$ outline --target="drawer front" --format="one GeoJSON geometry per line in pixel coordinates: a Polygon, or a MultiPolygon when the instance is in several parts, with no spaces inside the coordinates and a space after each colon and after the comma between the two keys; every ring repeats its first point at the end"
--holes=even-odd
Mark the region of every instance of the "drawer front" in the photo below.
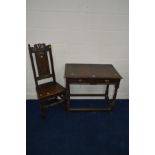
{"type": "Polygon", "coordinates": [[[119,80],[117,79],[90,79],[82,78],[78,78],[76,79],[68,79],[69,84],[70,83],[77,84],[113,84],[119,82],[119,80]]]}

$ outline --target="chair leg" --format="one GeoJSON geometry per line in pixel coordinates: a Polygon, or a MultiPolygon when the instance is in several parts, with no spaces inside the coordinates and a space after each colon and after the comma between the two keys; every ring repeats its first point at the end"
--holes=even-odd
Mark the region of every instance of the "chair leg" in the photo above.
{"type": "Polygon", "coordinates": [[[64,103],[64,111],[66,111],[67,113],[68,109],[68,94],[66,90],[64,94],[64,100],[65,98],[64,103]]]}
{"type": "Polygon", "coordinates": [[[41,118],[45,119],[46,117],[46,113],[45,109],[44,104],[43,102],[40,102],[40,106],[41,118]]]}

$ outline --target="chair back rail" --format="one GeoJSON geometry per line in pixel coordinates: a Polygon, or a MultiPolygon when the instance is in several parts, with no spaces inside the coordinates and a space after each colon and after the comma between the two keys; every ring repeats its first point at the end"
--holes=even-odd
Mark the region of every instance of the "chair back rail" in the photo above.
{"type": "Polygon", "coordinates": [[[28,44],[29,50],[29,51],[32,67],[34,77],[36,86],[38,86],[38,81],[41,80],[48,78],[52,78],[52,81],[55,82],[56,82],[54,68],[53,59],[52,54],[51,45],[40,44],[36,44],[32,47],[29,45],[28,44]]]}

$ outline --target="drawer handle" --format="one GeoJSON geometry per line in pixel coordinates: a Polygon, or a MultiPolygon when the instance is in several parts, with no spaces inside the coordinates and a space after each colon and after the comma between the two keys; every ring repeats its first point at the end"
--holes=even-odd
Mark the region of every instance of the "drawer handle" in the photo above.
{"type": "Polygon", "coordinates": [[[82,82],[82,79],[79,79],[78,82],[82,82]]]}
{"type": "Polygon", "coordinates": [[[105,80],[106,83],[110,82],[108,81],[110,80],[105,80]]]}

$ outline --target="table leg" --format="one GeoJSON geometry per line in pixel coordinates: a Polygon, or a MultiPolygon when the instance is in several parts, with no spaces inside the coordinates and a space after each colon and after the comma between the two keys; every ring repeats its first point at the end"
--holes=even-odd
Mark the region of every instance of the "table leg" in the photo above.
{"type": "Polygon", "coordinates": [[[115,105],[116,97],[117,95],[117,91],[119,87],[119,83],[118,83],[114,85],[116,86],[115,87],[113,97],[110,104],[111,108],[114,109],[115,105]]]}
{"type": "Polygon", "coordinates": [[[70,99],[70,85],[67,79],[66,82],[66,91],[67,101],[65,106],[65,110],[68,111],[69,111],[70,99]]]}
{"type": "Polygon", "coordinates": [[[105,98],[107,100],[109,100],[108,93],[109,95],[109,84],[106,85],[105,98]]]}

